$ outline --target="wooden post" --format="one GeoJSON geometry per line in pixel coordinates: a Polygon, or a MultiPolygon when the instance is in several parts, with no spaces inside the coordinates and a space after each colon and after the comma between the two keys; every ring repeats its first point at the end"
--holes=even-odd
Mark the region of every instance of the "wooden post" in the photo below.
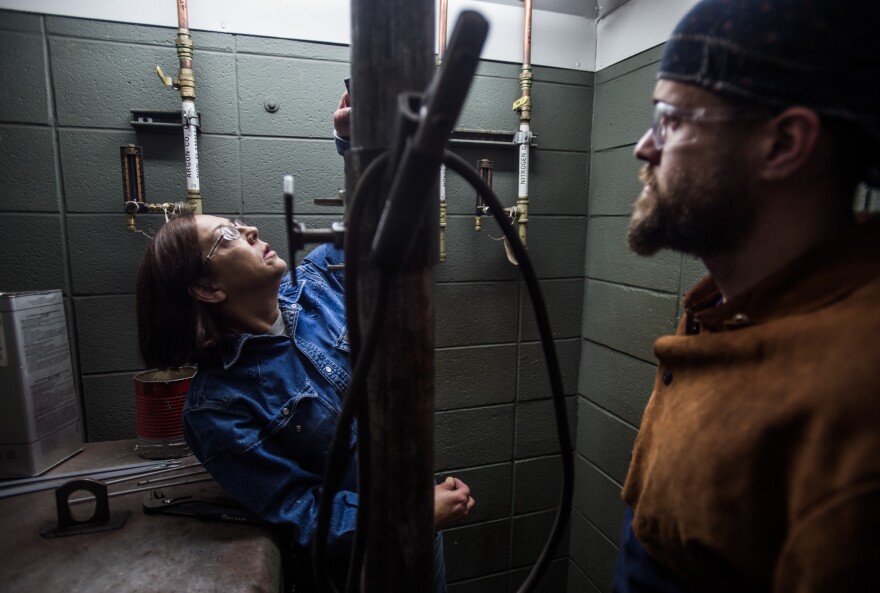
{"type": "MultiPolygon", "coordinates": [[[[368,383],[369,387],[370,435],[359,433],[359,440],[369,439],[372,452],[370,496],[371,500],[363,590],[373,593],[429,592],[433,590],[433,490],[434,325],[433,287],[439,224],[437,208],[431,208],[421,225],[411,230],[419,235],[404,269],[392,275],[385,326],[368,383]]],[[[352,0],[352,149],[347,158],[347,185],[349,193],[379,149],[387,149],[392,141],[399,92],[424,90],[434,73],[434,0],[352,0]]],[[[369,202],[360,228],[358,294],[360,323],[365,331],[376,296],[378,273],[367,263],[370,246],[391,180],[387,174],[381,190],[369,202]]],[[[411,196],[438,202],[436,187],[430,196],[411,196]]]]}

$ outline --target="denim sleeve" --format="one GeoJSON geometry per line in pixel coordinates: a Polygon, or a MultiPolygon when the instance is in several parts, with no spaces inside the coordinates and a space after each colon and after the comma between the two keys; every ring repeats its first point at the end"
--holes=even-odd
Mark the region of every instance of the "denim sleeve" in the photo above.
{"type": "Polygon", "coordinates": [[[340,270],[329,271],[329,266],[343,264],[344,262],[344,252],[331,244],[328,243],[320,245],[310,252],[303,260],[301,264],[297,269],[298,273],[307,276],[311,274],[316,274],[324,279],[329,288],[341,294],[344,293],[344,273],[340,270]]]}
{"type": "MultiPolygon", "coordinates": [[[[190,447],[216,481],[233,497],[267,522],[288,528],[295,546],[306,553],[310,552],[316,529],[326,456],[324,450],[328,431],[332,433],[336,423],[329,410],[323,411],[318,398],[306,397],[294,406],[285,406],[268,426],[261,426],[250,413],[231,405],[204,407],[188,410],[185,415],[184,430],[190,447]]],[[[335,495],[328,539],[327,553],[335,556],[349,553],[356,525],[358,494],[350,490],[341,490],[335,495]]]]}
{"type": "Polygon", "coordinates": [[[337,151],[339,155],[343,155],[346,151],[350,149],[351,145],[350,140],[344,139],[338,136],[334,129],[334,138],[336,146],[337,151]]]}

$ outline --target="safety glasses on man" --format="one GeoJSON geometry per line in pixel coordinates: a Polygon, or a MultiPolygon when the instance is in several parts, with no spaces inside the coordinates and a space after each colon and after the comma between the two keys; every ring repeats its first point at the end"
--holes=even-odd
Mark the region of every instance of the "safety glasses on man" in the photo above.
{"type": "Polygon", "coordinates": [[[695,142],[698,138],[698,127],[692,124],[699,122],[723,122],[736,120],[761,118],[767,116],[756,111],[738,109],[697,107],[693,108],[685,108],[661,101],[656,101],[654,108],[653,121],[651,129],[655,149],[660,150],[669,145],[695,142]]]}

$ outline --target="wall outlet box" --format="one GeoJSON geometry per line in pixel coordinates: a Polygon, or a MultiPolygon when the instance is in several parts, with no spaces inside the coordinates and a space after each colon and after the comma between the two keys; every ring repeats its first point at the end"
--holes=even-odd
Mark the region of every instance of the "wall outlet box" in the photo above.
{"type": "Polygon", "coordinates": [[[72,367],[63,298],[60,290],[28,292],[0,292],[0,477],[31,477],[42,473],[83,449],[82,424],[72,367]]]}

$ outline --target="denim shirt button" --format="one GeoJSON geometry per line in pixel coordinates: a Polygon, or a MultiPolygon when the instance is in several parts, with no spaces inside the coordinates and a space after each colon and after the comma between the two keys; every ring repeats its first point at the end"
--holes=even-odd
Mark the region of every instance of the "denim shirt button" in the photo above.
{"type": "Polygon", "coordinates": [[[324,370],[328,373],[332,373],[333,370],[331,366],[328,365],[327,367],[326,365],[324,370]]]}
{"type": "Polygon", "coordinates": [[[289,407],[285,407],[287,406],[283,407],[281,411],[282,415],[286,417],[287,416],[290,414],[290,410],[289,407]]]}

